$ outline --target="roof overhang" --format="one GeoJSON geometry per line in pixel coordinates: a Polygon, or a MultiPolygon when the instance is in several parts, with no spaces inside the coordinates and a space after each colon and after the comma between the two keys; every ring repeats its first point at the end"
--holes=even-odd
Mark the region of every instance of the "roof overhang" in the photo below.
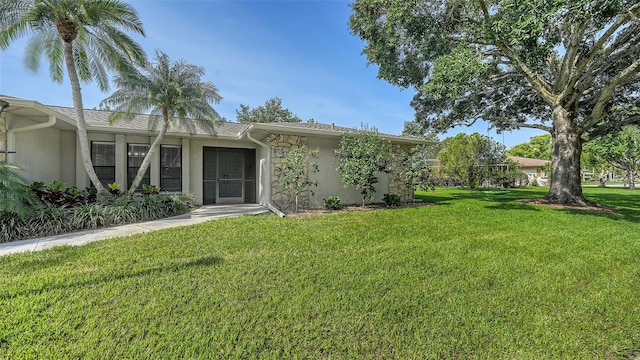
{"type": "Polygon", "coordinates": [[[0,96],[0,100],[3,100],[9,103],[9,107],[4,110],[2,114],[7,114],[12,117],[33,121],[38,123],[42,122],[43,123],[48,121],[50,116],[54,117],[58,120],[54,127],[63,130],[76,130],[76,124],[75,120],[57,112],[54,110],[36,101],[3,96],[0,96]]]}
{"type": "MultiPolygon", "coordinates": [[[[270,134],[276,133],[280,133],[303,136],[312,136],[330,138],[339,138],[346,134],[352,133],[353,134],[357,133],[357,131],[352,132],[342,131],[338,129],[334,130],[311,128],[307,128],[292,126],[288,126],[284,124],[262,123],[253,123],[246,131],[251,133],[260,137],[264,137],[270,134]]],[[[378,134],[382,139],[391,141],[393,143],[416,145],[432,145],[437,142],[417,138],[384,134],[378,134]]]]}

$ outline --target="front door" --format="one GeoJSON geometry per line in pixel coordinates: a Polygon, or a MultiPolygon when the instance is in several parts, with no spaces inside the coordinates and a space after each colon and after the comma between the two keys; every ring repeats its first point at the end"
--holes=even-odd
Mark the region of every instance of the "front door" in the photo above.
{"type": "Polygon", "coordinates": [[[246,201],[255,202],[255,150],[251,149],[243,149],[203,147],[203,204],[218,204],[245,203],[246,201]]]}
{"type": "Polygon", "coordinates": [[[244,151],[231,149],[219,149],[217,162],[218,166],[218,185],[217,202],[221,204],[236,203],[244,203],[244,151]]]}

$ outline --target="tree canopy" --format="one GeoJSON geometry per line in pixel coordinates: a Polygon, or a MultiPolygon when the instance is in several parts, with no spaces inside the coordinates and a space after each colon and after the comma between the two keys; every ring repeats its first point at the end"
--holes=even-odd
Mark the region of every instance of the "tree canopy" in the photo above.
{"type": "Polygon", "coordinates": [[[552,136],[552,182],[547,199],[552,202],[586,205],[580,185],[580,155],[582,143],[606,134],[623,125],[640,122],[640,2],[628,0],[601,1],[519,0],[474,1],[460,0],[355,0],[350,21],[351,31],[365,41],[364,53],[371,63],[379,64],[379,77],[395,85],[417,90],[412,105],[416,111],[416,121],[426,128],[442,132],[454,126],[471,124],[482,118],[499,130],[533,128],[548,131],[552,136]]]}
{"type": "Polygon", "coordinates": [[[494,141],[489,137],[476,133],[469,135],[460,133],[448,141],[446,146],[439,152],[438,157],[443,172],[446,176],[459,179],[463,185],[467,186],[473,189],[478,188],[486,180],[490,180],[497,167],[504,163],[504,149],[502,145],[494,141]]]}
{"type": "Polygon", "coordinates": [[[602,159],[615,168],[625,172],[630,189],[635,189],[635,180],[638,170],[640,170],[640,128],[636,126],[626,126],[618,132],[601,137],[589,143],[584,149],[597,158],[602,159]]]}
{"type": "Polygon", "coordinates": [[[516,145],[506,151],[507,156],[515,156],[538,159],[550,160],[551,156],[552,142],[551,135],[548,134],[531,137],[528,142],[516,145]]]}
{"type": "Polygon", "coordinates": [[[240,109],[236,110],[237,123],[262,123],[285,122],[291,122],[293,123],[302,122],[301,118],[294,114],[288,109],[282,107],[282,100],[277,97],[266,100],[265,104],[252,109],[249,105],[240,104],[240,109]]]}

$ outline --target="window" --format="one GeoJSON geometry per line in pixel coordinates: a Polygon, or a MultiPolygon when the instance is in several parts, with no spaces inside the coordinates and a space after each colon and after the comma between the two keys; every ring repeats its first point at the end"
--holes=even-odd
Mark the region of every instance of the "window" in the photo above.
{"type": "Polygon", "coordinates": [[[161,145],[160,152],[161,159],[160,164],[161,169],[160,174],[160,188],[165,191],[176,192],[182,191],[181,147],[177,145],[161,145]]]}
{"type": "Polygon", "coordinates": [[[91,157],[94,169],[101,183],[106,188],[108,183],[115,183],[115,143],[111,142],[99,142],[95,141],[91,143],[91,157]]]}
{"type": "MultiPolygon", "coordinates": [[[[146,144],[128,144],[127,159],[127,188],[130,188],[145,157],[149,149],[150,145],[146,144]]],[[[146,171],[141,181],[139,186],[135,191],[141,191],[141,185],[146,184],[150,184],[150,166],[146,171]]]]}

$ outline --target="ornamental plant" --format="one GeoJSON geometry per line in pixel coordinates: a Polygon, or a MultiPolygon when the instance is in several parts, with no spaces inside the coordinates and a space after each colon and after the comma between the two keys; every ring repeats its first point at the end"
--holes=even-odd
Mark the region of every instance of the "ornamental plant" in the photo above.
{"type": "Polygon", "coordinates": [[[291,192],[295,199],[295,211],[298,212],[299,201],[299,197],[301,193],[307,190],[313,195],[315,194],[311,187],[317,187],[318,183],[316,179],[311,179],[310,175],[317,173],[319,170],[316,160],[319,155],[319,149],[314,150],[310,150],[305,144],[297,148],[292,149],[283,157],[281,163],[277,168],[281,175],[280,179],[286,190],[291,192]]]}
{"type": "Polygon", "coordinates": [[[376,191],[374,185],[379,182],[377,175],[380,172],[388,172],[388,166],[390,155],[390,143],[383,140],[373,131],[366,128],[355,134],[343,134],[338,147],[335,152],[338,162],[338,170],[345,187],[352,186],[359,190],[363,197],[363,206],[365,205],[365,201],[373,199],[376,191]]]}
{"type": "Polygon", "coordinates": [[[435,192],[435,181],[430,163],[431,159],[427,159],[421,151],[417,151],[406,155],[403,164],[403,170],[399,175],[404,181],[406,185],[414,191],[418,189],[425,191],[431,190],[435,192]]]}

